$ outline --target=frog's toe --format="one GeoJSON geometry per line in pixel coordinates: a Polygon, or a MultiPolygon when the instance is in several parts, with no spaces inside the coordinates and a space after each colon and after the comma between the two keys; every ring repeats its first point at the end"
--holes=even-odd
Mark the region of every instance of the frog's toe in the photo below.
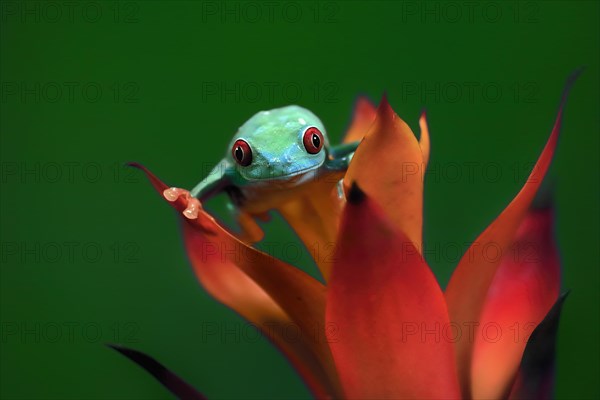
{"type": "Polygon", "coordinates": [[[163,197],[170,202],[172,202],[176,201],[179,197],[183,195],[185,199],[190,197],[189,191],[180,188],[172,187],[173,188],[165,189],[163,192],[163,197]]]}
{"type": "Polygon", "coordinates": [[[188,203],[187,207],[183,212],[183,214],[186,218],[191,219],[197,219],[198,217],[199,210],[201,209],[201,205],[198,199],[192,197],[188,200],[188,203]]]}

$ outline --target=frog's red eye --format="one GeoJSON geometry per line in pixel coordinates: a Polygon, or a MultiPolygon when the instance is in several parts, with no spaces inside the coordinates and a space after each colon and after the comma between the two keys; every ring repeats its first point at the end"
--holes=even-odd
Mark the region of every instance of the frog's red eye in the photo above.
{"type": "Polygon", "coordinates": [[[248,143],[244,140],[238,139],[234,144],[232,148],[232,155],[236,162],[242,166],[247,166],[251,164],[252,160],[252,152],[250,147],[248,143]]]}
{"type": "Polygon", "coordinates": [[[318,128],[314,127],[309,127],[305,132],[303,137],[303,141],[306,151],[311,154],[315,154],[319,152],[323,146],[324,140],[323,135],[318,128]]]}

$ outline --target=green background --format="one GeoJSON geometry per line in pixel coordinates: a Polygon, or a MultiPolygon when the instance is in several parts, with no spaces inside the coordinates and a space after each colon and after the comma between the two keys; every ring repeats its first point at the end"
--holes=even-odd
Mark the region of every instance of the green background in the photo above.
{"type": "MultiPolygon", "coordinates": [[[[2,6],[0,71],[2,80],[1,129],[2,188],[1,193],[1,399],[124,399],[169,398],[169,394],[144,371],[101,344],[116,341],[152,354],[212,398],[305,398],[309,394],[283,358],[264,339],[257,339],[230,310],[212,300],[198,285],[184,255],[174,215],[139,174],[120,166],[127,161],[141,161],[170,184],[191,188],[220,158],[237,127],[255,112],[294,102],[310,108],[322,118],[334,143],[339,139],[348,123],[354,99],[362,92],[377,101],[386,90],[396,112],[417,131],[419,111],[427,107],[432,139],[431,164],[438,169],[426,179],[425,240],[440,249],[427,257],[444,286],[457,260],[453,246],[473,240],[518,191],[550,132],[565,79],[578,66],[588,67],[572,89],[553,169],[556,190],[557,236],[562,258],[563,286],[572,290],[563,312],[559,335],[557,391],[558,398],[590,398],[599,396],[599,239],[598,140],[599,4],[594,1],[484,2],[469,7],[463,2],[284,2],[275,6],[270,2],[82,2],[71,11],[63,2],[1,2],[2,6]],[[205,335],[209,327],[225,332],[225,336],[205,335]]],[[[284,243],[298,243],[279,218],[268,225],[266,240],[276,244],[274,254],[315,273],[309,257],[285,250],[284,243]]],[[[223,202],[216,199],[212,208],[221,214],[223,202]]]]}

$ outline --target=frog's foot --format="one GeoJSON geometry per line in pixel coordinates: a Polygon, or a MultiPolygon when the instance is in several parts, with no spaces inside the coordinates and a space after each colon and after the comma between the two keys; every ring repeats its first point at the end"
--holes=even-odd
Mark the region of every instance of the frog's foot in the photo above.
{"type": "Polygon", "coordinates": [[[258,242],[264,238],[264,232],[260,226],[255,219],[256,215],[250,214],[244,211],[238,210],[237,219],[239,224],[241,228],[241,232],[238,238],[242,241],[250,245],[258,242]]]}
{"type": "Polygon", "coordinates": [[[185,209],[182,213],[186,218],[191,219],[197,219],[199,212],[202,208],[200,201],[196,198],[192,196],[189,191],[181,188],[172,187],[163,191],[163,195],[168,202],[173,202],[177,200],[181,197],[186,201],[187,205],[185,209]]]}
{"type": "Polygon", "coordinates": [[[183,212],[183,214],[186,218],[191,219],[197,219],[198,217],[199,210],[201,209],[201,205],[199,200],[193,197],[189,198],[187,207],[183,212]]]}

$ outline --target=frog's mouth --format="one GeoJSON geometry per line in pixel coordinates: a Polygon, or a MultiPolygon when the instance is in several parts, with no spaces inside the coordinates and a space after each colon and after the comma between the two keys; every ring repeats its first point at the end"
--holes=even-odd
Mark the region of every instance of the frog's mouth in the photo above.
{"type": "Polygon", "coordinates": [[[280,175],[275,175],[275,174],[265,177],[256,179],[252,179],[253,182],[267,184],[275,184],[287,186],[288,185],[297,185],[316,178],[318,173],[313,167],[307,167],[290,172],[280,175]]]}
{"type": "Polygon", "coordinates": [[[316,174],[316,170],[312,167],[309,167],[300,169],[282,175],[273,177],[276,178],[281,178],[281,179],[298,177],[298,176],[306,174],[311,171],[313,171],[313,174],[316,174]]]}

